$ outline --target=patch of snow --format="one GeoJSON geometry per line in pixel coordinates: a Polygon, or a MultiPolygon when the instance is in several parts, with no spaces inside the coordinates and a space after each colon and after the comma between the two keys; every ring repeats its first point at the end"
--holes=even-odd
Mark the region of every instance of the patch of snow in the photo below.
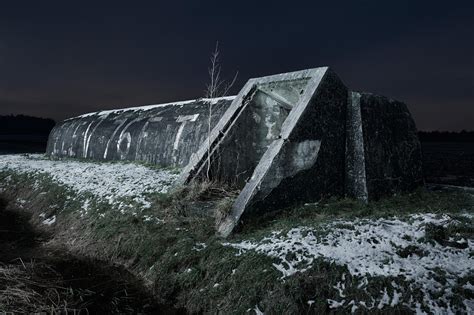
{"type": "Polygon", "coordinates": [[[343,293],[345,289],[345,284],[340,282],[338,282],[336,286],[333,287],[338,291],[339,297],[344,298],[346,297],[344,293],[343,293]]]}
{"type": "Polygon", "coordinates": [[[467,282],[467,283],[463,285],[463,288],[474,292],[474,285],[473,285],[469,282],[467,282]]]}
{"type": "Polygon", "coordinates": [[[365,277],[363,278],[362,279],[357,286],[358,289],[362,289],[360,288],[364,287],[368,285],[368,279],[365,277]]]}
{"type": "Polygon", "coordinates": [[[386,288],[385,288],[383,292],[382,291],[383,295],[377,307],[378,309],[382,309],[385,305],[389,305],[390,303],[390,297],[388,295],[386,288]]]}
{"type": "Polygon", "coordinates": [[[351,300],[349,304],[347,304],[352,306],[351,308],[351,312],[352,314],[356,312],[355,311],[360,307],[358,306],[357,306],[355,301],[353,300],[351,300]]]}
{"type": "Polygon", "coordinates": [[[203,101],[208,104],[213,105],[217,103],[222,100],[232,100],[237,96],[225,96],[227,97],[211,98],[206,98],[191,100],[182,101],[174,102],[159,104],[148,105],[118,109],[101,111],[88,113],[68,119],[67,120],[92,116],[101,116],[130,111],[146,111],[157,108],[171,106],[182,106],[197,102],[198,101],[203,101]]]}
{"type": "Polygon", "coordinates": [[[398,292],[395,289],[394,292],[391,304],[389,305],[392,307],[396,306],[399,302],[401,297],[402,297],[402,294],[398,292]]]}
{"type": "MultiPolygon", "coordinates": [[[[473,274],[474,259],[468,254],[474,250],[474,239],[467,239],[467,249],[461,249],[443,246],[437,243],[419,242],[425,235],[425,224],[430,223],[446,227],[457,222],[447,215],[428,214],[414,214],[403,220],[398,218],[384,219],[362,219],[351,222],[340,220],[322,226],[321,229],[327,233],[318,234],[313,228],[303,227],[292,228],[288,233],[275,232],[259,241],[245,240],[239,243],[222,243],[238,250],[236,255],[240,255],[250,250],[275,258],[273,265],[282,274],[282,278],[288,277],[298,272],[303,272],[311,268],[315,259],[321,258],[347,267],[351,275],[362,278],[357,288],[363,288],[368,284],[367,276],[399,277],[408,283],[411,291],[421,290],[427,300],[423,303],[434,312],[447,312],[451,311],[450,298],[454,293],[450,290],[457,285],[459,279],[473,274]],[[398,255],[399,250],[414,245],[424,253],[421,257],[414,253],[405,257],[398,255]],[[437,277],[432,270],[441,270],[444,274],[445,282],[437,277]],[[338,228],[341,223],[345,225],[351,225],[354,229],[338,228]]],[[[385,289],[377,303],[378,308],[399,303],[403,293],[395,290],[391,298],[385,289]]],[[[343,305],[345,301],[327,300],[331,308],[343,305]]],[[[342,299],[344,296],[342,283],[338,283],[335,288],[342,299]]],[[[416,302],[411,302],[408,306],[417,311],[416,302]]]]}
{"type": "Polygon", "coordinates": [[[193,246],[192,250],[199,251],[205,250],[204,249],[208,246],[204,243],[197,243],[193,246]]]}
{"type": "Polygon", "coordinates": [[[54,214],[53,216],[42,221],[42,224],[50,226],[56,222],[56,217],[54,214]]]}
{"type": "Polygon", "coordinates": [[[345,302],[345,300],[339,301],[333,300],[331,299],[327,299],[328,305],[329,303],[329,308],[334,309],[332,308],[337,308],[343,306],[345,302]]]}
{"type": "Polygon", "coordinates": [[[264,315],[264,313],[259,309],[258,305],[255,305],[255,308],[252,310],[254,310],[256,315],[264,315]]]}
{"type": "Polygon", "coordinates": [[[165,220],[161,219],[158,218],[151,215],[143,215],[143,221],[146,222],[152,222],[156,224],[160,224],[165,222],[165,220]]]}
{"type": "Polygon", "coordinates": [[[88,214],[89,209],[90,205],[90,199],[86,199],[83,203],[80,212],[81,217],[88,214]]]}
{"type": "Polygon", "coordinates": [[[473,219],[474,217],[474,215],[470,213],[463,213],[459,215],[468,219],[473,219]]]}
{"type": "Polygon", "coordinates": [[[466,314],[474,314],[474,299],[469,299],[464,301],[464,304],[466,308],[466,314]]]}
{"type": "MultiPolygon", "coordinates": [[[[0,169],[8,169],[19,173],[42,174],[50,176],[52,180],[67,187],[79,195],[90,194],[102,201],[118,207],[122,214],[127,212],[122,208],[135,208],[144,209],[152,206],[146,195],[150,193],[166,193],[179,175],[169,170],[156,170],[132,163],[97,163],[67,160],[49,160],[43,155],[35,154],[33,155],[0,155],[0,169]]],[[[86,199],[82,205],[81,214],[87,214],[90,204],[90,200],[86,199]]]]}

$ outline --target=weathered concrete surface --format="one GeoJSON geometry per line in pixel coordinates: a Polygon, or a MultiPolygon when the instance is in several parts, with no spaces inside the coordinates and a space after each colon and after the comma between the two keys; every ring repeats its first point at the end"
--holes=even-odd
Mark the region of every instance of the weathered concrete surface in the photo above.
{"type": "Polygon", "coordinates": [[[404,103],[381,96],[365,93],[360,93],[360,103],[364,144],[366,181],[369,199],[375,199],[399,192],[410,191],[423,184],[421,146],[417,134],[416,126],[407,107],[404,103]]]}
{"type": "Polygon", "coordinates": [[[184,184],[195,178],[211,177],[225,180],[242,186],[251,175],[260,158],[264,153],[274,137],[278,135],[282,124],[292,105],[297,103],[300,97],[305,90],[305,86],[313,73],[327,68],[317,68],[250,79],[241,90],[203,144],[184,169],[177,184],[184,184]]]}
{"type": "Polygon", "coordinates": [[[347,99],[347,89],[333,72],[327,68],[316,68],[309,76],[309,81],[299,101],[290,112],[287,118],[282,125],[280,135],[274,139],[260,160],[254,171],[252,176],[241,192],[233,206],[230,214],[218,228],[220,234],[224,236],[229,235],[245,210],[265,209],[271,207],[280,207],[294,203],[309,202],[317,200],[326,195],[342,195],[344,191],[345,116],[347,99]]]}
{"type": "Polygon", "coordinates": [[[236,186],[242,188],[252,175],[261,158],[273,141],[279,138],[282,126],[292,108],[298,101],[308,82],[307,78],[297,79],[264,83],[257,83],[249,103],[236,120],[218,148],[217,153],[212,161],[211,175],[213,179],[232,183],[236,186]]]}
{"type": "Polygon", "coordinates": [[[98,160],[123,160],[140,161],[170,167],[184,167],[189,161],[190,157],[199,147],[207,137],[210,122],[212,128],[219,120],[232,101],[233,97],[216,99],[201,99],[189,101],[129,108],[130,109],[105,111],[87,114],[63,121],[54,128],[49,137],[47,153],[57,157],[74,157],[98,160]],[[211,105],[212,118],[209,122],[209,109],[211,105]]]}
{"type": "Polygon", "coordinates": [[[346,196],[358,199],[364,202],[368,202],[368,195],[366,178],[364,141],[363,132],[361,111],[360,102],[360,93],[350,92],[347,104],[346,123],[346,150],[345,157],[346,161],[345,182],[345,190],[346,196]]]}
{"type": "Polygon", "coordinates": [[[352,92],[349,98],[347,116],[346,143],[346,195],[355,198],[365,201],[372,200],[399,192],[410,191],[423,184],[421,146],[417,136],[417,129],[406,105],[400,102],[383,97],[367,93],[352,92]]]}

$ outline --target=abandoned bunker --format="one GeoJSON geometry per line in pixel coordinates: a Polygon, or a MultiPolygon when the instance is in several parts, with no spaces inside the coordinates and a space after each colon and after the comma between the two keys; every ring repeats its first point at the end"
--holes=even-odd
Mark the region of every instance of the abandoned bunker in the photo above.
{"type": "Polygon", "coordinates": [[[230,234],[244,212],[259,210],[317,201],[326,196],[345,196],[358,199],[365,202],[399,192],[410,191],[423,184],[420,143],[417,136],[417,129],[408,109],[404,103],[373,94],[350,91],[328,66],[305,70],[249,79],[236,96],[195,100],[95,112],[68,119],[57,124],[49,136],[47,154],[53,157],[64,157],[100,160],[121,160],[138,161],[177,169],[181,172],[175,186],[185,185],[192,181],[209,179],[237,187],[240,192],[229,213],[217,229],[224,237],[230,234]]]}

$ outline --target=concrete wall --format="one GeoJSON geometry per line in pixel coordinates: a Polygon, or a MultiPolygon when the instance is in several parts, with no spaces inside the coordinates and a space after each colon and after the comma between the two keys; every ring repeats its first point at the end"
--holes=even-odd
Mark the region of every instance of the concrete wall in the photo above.
{"type": "Polygon", "coordinates": [[[381,96],[365,93],[360,93],[360,102],[364,145],[367,188],[369,199],[376,199],[399,192],[410,191],[423,184],[421,148],[415,123],[407,107],[404,103],[381,96]]]}
{"type": "Polygon", "coordinates": [[[405,104],[385,97],[366,93],[350,92],[347,110],[346,149],[346,195],[355,198],[365,201],[372,200],[399,192],[410,191],[423,184],[421,146],[418,139],[416,126],[405,104]]]}
{"type": "Polygon", "coordinates": [[[47,152],[50,156],[84,158],[98,160],[123,160],[140,161],[168,167],[182,167],[188,163],[191,156],[196,151],[208,135],[209,115],[209,106],[212,110],[211,128],[213,128],[232,101],[233,97],[217,99],[201,99],[197,100],[132,108],[124,110],[105,111],[87,114],[63,121],[54,128],[49,137],[47,152]]]}

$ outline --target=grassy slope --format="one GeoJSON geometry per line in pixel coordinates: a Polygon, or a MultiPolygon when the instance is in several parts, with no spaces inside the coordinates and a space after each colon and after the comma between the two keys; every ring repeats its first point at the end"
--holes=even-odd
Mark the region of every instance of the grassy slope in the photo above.
{"type": "MultiPolygon", "coordinates": [[[[129,214],[119,215],[109,205],[96,200],[91,203],[88,216],[80,217],[78,213],[86,196],[76,196],[67,189],[54,183],[48,176],[16,174],[8,171],[0,171],[0,183],[4,194],[11,200],[26,200],[24,206],[34,213],[33,223],[42,229],[54,229],[53,245],[61,246],[66,245],[72,252],[122,264],[145,279],[161,301],[192,312],[215,313],[216,309],[224,313],[244,313],[249,309],[259,308],[267,313],[319,313],[329,311],[327,299],[338,299],[338,292],[334,287],[343,279],[348,297],[369,301],[393,281],[399,283],[401,279],[385,278],[372,278],[366,290],[356,288],[360,280],[350,276],[346,268],[318,259],[307,272],[296,274],[282,281],[280,273],[272,267],[273,259],[251,251],[236,257],[236,250],[221,245],[222,241],[214,235],[214,222],[210,217],[194,215],[195,210],[202,206],[215,206],[216,202],[199,200],[204,193],[195,187],[169,195],[153,195],[153,207],[145,211],[164,219],[167,223],[144,222],[129,214]],[[57,214],[56,224],[49,228],[41,224],[40,213],[57,214]],[[310,305],[306,302],[315,301],[310,305]]],[[[382,217],[423,212],[456,214],[460,211],[474,212],[472,199],[464,194],[452,192],[428,192],[421,190],[412,194],[394,197],[366,205],[348,200],[329,200],[323,203],[267,214],[261,217],[248,218],[231,240],[258,239],[276,230],[287,230],[300,225],[315,227],[338,218],[382,217]]],[[[466,237],[473,237],[472,221],[454,231],[466,237]]],[[[396,313],[408,311],[399,303],[395,308],[384,308],[384,313],[396,313]]],[[[453,288],[459,291],[459,303],[472,292],[460,288],[453,288]]],[[[348,312],[351,308],[341,309],[336,312],[348,312]]],[[[464,281],[474,283],[473,278],[464,281]]]]}

